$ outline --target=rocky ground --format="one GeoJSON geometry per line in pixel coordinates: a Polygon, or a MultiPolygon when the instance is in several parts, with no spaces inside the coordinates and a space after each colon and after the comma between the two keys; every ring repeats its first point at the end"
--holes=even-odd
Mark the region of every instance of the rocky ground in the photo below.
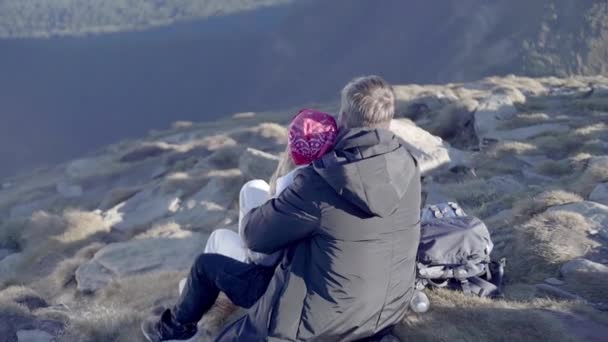
{"type": "MultiPolygon", "coordinates": [[[[450,291],[429,292],[432,304],[429,313],[409,316],[396,331],[403,340],[453,341],[508,340],[602,341],[608,334],[608,105],[608,78],[535,79],[509,77],[485,79],[474,83],[435,86],[397,85],[399,116],[391,128],[404,139],[421,162],[426,202],[448,198],[458,201],[468,212],[484,219],[494,236],[496,258],[508,258],[506,297],[503,301],[471,298],[450,291]]],[[[139,341],[138,322],[153,308],[176,300],[177,286],[212,230],[219,227],[235,228],[238,190],[250,178],[270,178],[286,141],[285,125],[295,111],[276,113],[242,113],[228,119],[211,123],[176,122],[170,130],[150,133],[148,137],[109,146],[82,159],[6,180],[0,186],[0,341],[139,341]]],[[[207,320],[200,327],[211,335],[222,322],[207,320]]],[[[334,113],[338,105],[331,103],[320,108],[334,113]]]]}

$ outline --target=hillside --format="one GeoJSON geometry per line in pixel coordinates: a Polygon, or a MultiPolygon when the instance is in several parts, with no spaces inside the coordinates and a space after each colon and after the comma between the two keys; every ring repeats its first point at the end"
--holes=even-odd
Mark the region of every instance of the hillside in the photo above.
{"type": "Polygon", "coordinates": [[[217,119],[243,109],[262,111],[314,102],[335,100],[338,89],[355,74],[380,74],[393,83],[428,83],[465,82],[493,75],[557,76],[606,74],[608,70],[608,4],[604,1],[509,0],[417,1],[387,0],[314,0],[284,1],[220,0],[194,1],[102,0],[92,1],[1,0],[0,5],[0,111],[4,123],[0,126],[0,160],[7,161],[0,171],[0,178],[37,167],[62,162],[117,140],[140,135],[176,120],[207,121],[217,119]]]}
{"type": "MultiPolygon", "coordinates": [[[[608,333],[608,177],[608,77],[532,78],[509,76],[464,83],[396,86],[399,117],[393,124],[393,131],[411,144],[424,173],[423,190],[427,203],[444,197],[458,201],[468,213],[481,217],[491,230],[495,245],[494,258],[506,257],[508,281],[504,300],[473,299],[448,291],[429,292],[432,307],[428,313],[408,316],[396,333],[404,340],[492,341],[497,340],[603,341],[608,333]]],[[[285,125],[296,109],[278,112],[246,113],[209,123],[176,122],[169,130],[153,132],[146,137],[113,144],[74,161],[5,180],[0,189],[0,337],[13,342],[34,335],[61,341],[139,341],[138,322],[153,307],[173,302],[177,295],[177,284],[213,229],[220,227],[235,229],[238,190],[245,181],[254,177],[269,178],[286,141],[285,125]]],[[[202,323],[200,341],[206,341],[224,322],[216,317],[202,323]]],[[[338,104],[331,102],[319,108],[335,113],[338,104]]]]}
{"type": "Polygon", "coordinates": [[[129,31],[146,29],[158,26],[163,26],[182,21],[230,14],[289,3],[292,0],[174,0],[170,1],[128,0],[97,0],[93,3],[85,0],[52,1],[40,0],[8,0],[0,2],[0,38],[13,38],[67,36],[72,36],[129,31]]]}

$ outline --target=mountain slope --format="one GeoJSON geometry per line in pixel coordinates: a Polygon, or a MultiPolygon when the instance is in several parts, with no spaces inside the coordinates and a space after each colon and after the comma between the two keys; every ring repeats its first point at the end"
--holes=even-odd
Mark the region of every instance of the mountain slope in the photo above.
{"type": "MultiPolygon", "coordinates": [[[[488,226],[494,243],[493,258],[507,258],[505,299],[493,300],[466,296],[452,291],[428,291],[432,306],[425,315],[409,314],[395,331],[404,341],[502,341],[506,338],[521,341],[604,341],[608,331],[608,146],[608,77],[542,78],[538,79],[509,76],[442,85],[395,85],[401,117],[393,122],[393,131],[410,144],[424,173],[423,190],[427,204],[440,197],[457,201],[469,215],[479,216],[488,226]]],[[[12,341],[34,329],[60,341],[140,341],[140,320],[156,306],[173,304],[178,295],[178,283],[215,228],[236,229],[239,189],[249,178],[269,178],[279,159],[249,148],[277,155],[283,150],[287,137],[286,125],[297,108],[284,111],[245,115],[204,123],[177,122],[171,129],[154,132],[145,137],[117,143],[70,162],[9,179],[0,185],[0,337],[12,341]]],[[[211,334],[221,327],[225,319],[216,312],[200,324],[200,330],[211,334]]],[[[319,109],[335,113],[339,104],[332,102],[319,109]]],[[[196,341],[209,341],[203,335],[196,341]]]]}

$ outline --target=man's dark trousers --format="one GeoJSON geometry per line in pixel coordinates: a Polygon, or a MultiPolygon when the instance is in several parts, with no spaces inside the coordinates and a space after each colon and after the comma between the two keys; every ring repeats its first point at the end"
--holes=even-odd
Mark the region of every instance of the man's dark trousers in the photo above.
{"type": "Polygon", "coordinates": [[[193,264],[185,286],[179,300],[173,309],[175,319],[182,324],[197,323],[214,304],[220,292],[224,292],[231,301],[236,305],[243,308],[250,308],[265,292],[274,273],[274,267],[261,266],[251,263],[244,263],[219,254],[201,254],[193,264]]]}

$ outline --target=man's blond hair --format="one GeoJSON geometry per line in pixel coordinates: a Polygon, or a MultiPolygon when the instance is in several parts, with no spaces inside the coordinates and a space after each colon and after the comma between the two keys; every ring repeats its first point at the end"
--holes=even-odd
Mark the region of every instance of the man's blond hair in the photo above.
{"type": "Polygon", "coordinates": [[[395,112],[395,95],[392,86],[379,76],[372,75],[356,78],[349,82],[342,90],[341,95],[340,124],[347,128],[367,127],[370,128],[388,128],[395,112]]]}

